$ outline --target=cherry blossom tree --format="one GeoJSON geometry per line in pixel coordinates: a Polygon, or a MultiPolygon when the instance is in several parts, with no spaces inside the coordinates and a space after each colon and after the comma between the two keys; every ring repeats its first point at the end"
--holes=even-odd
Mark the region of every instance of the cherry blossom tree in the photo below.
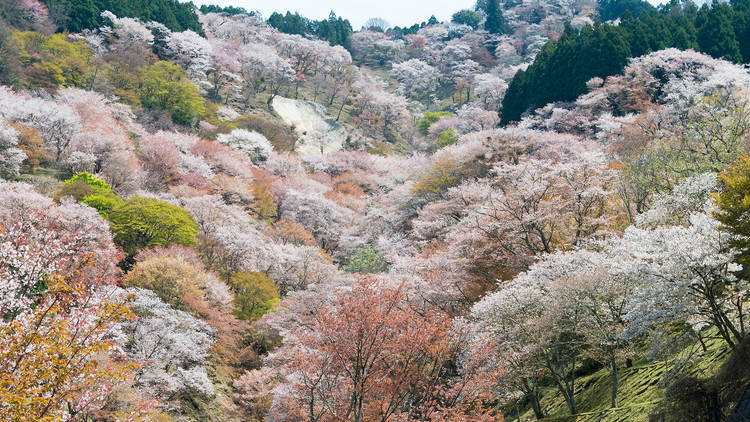
{"type": "Polygon", "coordinates": [[[690,215],[689,226],[663,226],[648,230],[631,227],[627,229],[622,240],[622,249],[629,252],[623,262],[624,270],[640,280],[628,313],[632,326],[630,334],[639,335],[649,328],[673,321],[683,321],[699,332],[706,325],[715,327],[721,337],[728,345],[733,346],[744,337],[744,322],[742,317],[746,312],[744,301],[740,299],[746,294],[747,287],[745,282],[734,275],[741,267],[734,262],[737,252],[728,247],[730,234],[718,230],[718,222],[704,213],[690,215]],[[656,303],[669,304],[656,308],[656,303]]]}
{"type": "Polygon", "coordinates": [[[67,89],[59,91],[58,102],[73,108],[79,117],[81,126],[79,131],[77,131],[64,151],[65,159],[75,171],[89,171],[98,174],[120,193],[131,193],[140,187],[142,174],[135,152],[135,148],[128,132],[128,128],[132,123],[133,116],[128,107],[122,107],[113,100],[95,92],[76,89],[67,89]],[[76,163],[75,157],[80,158],[76,163]]]}
{"type": "Polygon", "coordinates": [[[18,147],[18,131],[11,127],[5,122],[0,121],[0,172],[14,176],[18,175],[22,163],[27,159],[27,155],[18,147]]]}
{"type": "Polygon", "coordinates": [[[383,65],[387,62],[397,61],[403,54],[406,46],[402,40],[394,40],[382,32],[368,30],[364,30],[354,33],[350,38],[354,59],[366,64],[371,64],[383,65]]]}
{"type": "Polygon", "coordinates": [[[0,112],[7,120],[37,129],[46,142],[47,149],[57,162],[61,161],[62,156],[74,136],[81,128],[80,118],[72,108],[66,105],[25,95],[18,95],[11,92],[6,87],[0,90],[0,100],[6,105],[0,112]]]}
{"type": "Polygon", "coordinates": [[[475,90],[475,94],[481,101],[485,109],[490,110],[495,110],[499,109],[504,95],[508,85],[506,81],[495,75],[486,73],[479,74],[474,77],[475,90]]]}
{"type": "Polygon", "coordinates": [[[111,12],[105,11],[101,13],[102,17],[110,21],[113,25],[111,29],[113,35],[116,37],[119,44],[124,47],[134,43],[153,44],[154,37],[151,31],[139,20],[135,18],[131,18],[127,17],[119,18],[111,12]]]}
{"type": "Polygon", "coordinates": [[[201,85],[207,82],[206,74],[209,70],[212,50],[212,46],[207,40],[191,30],[187,30],[182,32],[173,32],[161,23],[151,21],[146,25],[151,31],[154,36],[154,49],[160,58],[173,60],[186,68],[191,79],[201,85]]]}
{"type": "Polygon", "coordinates": [[[534,158],[521,159],[518,164],[503,162],[496,164],[493,170],[495,177],[493,184],[499,192],[491,193],[487,202],[477,208],[464,219],[467,225],[487,236],[508,257],[510,265],[527,265],[535,254],[554,252],[558,245],[575,246],[590,238],[606,225],[608,220],[607,207],[612,193],[606,189],[614,176],[606,167],[600,156],[594,155],[576,162],[566,163],[555,163],[534,158]]]}
{"type": "Polygon", "coordinates": [[[135,296],[127,305],[138,318],[132,321],[123,322],[112,327],[110,335],[123,353],[138,362],[146,362],[135,375],[135,386],[154,397],[173,397],[180,392],[193,391],[206,396],[214,396],[214,387],[207,374],[205,364],[209,349],[213,344],[215,332],[209,325],[185,312],[174,309],[160,300],[156,294],[148,290],[135,288],[127,289],[114,288],[111,294],[117,297],[135,296]]]}
{"type": "Polygon", "coordinates": [[[294,81],[296,73],[290,62],[286,59],[282,57],[271,47],[265,44],[247,44],[239,51],[241,70],[244,79],[252,84],[245,87],[246,93],[248,100],[251,95],[255,95],[262,85],[269,94],[267,103],[270,108],[274,98],[281,92],[281,89],[294,81]]]}
{"type": "Polygon", "coordinates": [[[266,137],[257,132],[240,129],[236,129],[228,134],[221,134],[217,136],[217,140],[223,144],[247,153],[250,158],[255,165],[259,165],[267,160],[273,151],[273,147],[266,137]]]}
{"type": "Polygon", "coordinates": [[[178,172],[176,167],[179,162],[180,153],[175,145],[157,137],[147,137],[139,143],[142,155],[142,162],[143,168],[150,174],[145,183],[153,190],[162,190],[178,172]]]}
{"type": "Polygon", "coordinates": [[[535,415],[539,419],[546,417],[540,404],[541,396],[540,384],[545,374],[543,354],[539,347],[540,334],[534,323],[535,319],[540,317],[543,311],[545,294],[538,285],[527,279],[521,279],[507,284],[498,291],[488,295],[472,307],[472,317],[476,324],[476,332],[472,349],[480,352],[489,347],[498,357],[497,365],[503,365],[505,373],[501,380],[505,382],[504,388],[511,394],[516,390],[521,392],[530,402],[535,415]]]}
{"type": "Polygon", "coordinates": [[[354,112],[356,120],[366,133],[392,141],[394,140],[394,134],[405,130],[409,123],[408,119],[410,115],[405,98],[386,91],[377,81],[365,76],[361,76],[354,86],[357,92],[356,103],[354,112]]]}
{"type": "Polygon", "coordinates": [[[96,265],[84,266],[86,277],[99,278],[116,272],[116,263],[120,260],[120,255],[114,245],[108,223],[104,221],[95,209],[63,198],[57,206],[51,199],[40,194],[27,184],[3,182],[0,185],[0,220],[10,222],[17,220],[24,224],[29,224],[34,228],[36,218],[40,215],[46,216],[46,221],[53,219],[56,225],[56,232],[66,236],[78,236],[79,242],[73,252],[83,255],[88,254],[95,260],[96,265]]]}
{"type": "Polygon", "coordinates": [[[328,251],[332,251],[336,249],[340,236],[353,217],[352,211],[339,205],[316,192],[304,192],[290,189],[286,194],[279,208],[280,215],[284,218],[297,221],[311,231],[322,248],[328,251]]]}
{"type": "Polygon", "coordinates": [[[237,392],[234,398],[247,409],[250,416],[262,420],[266,418],[271,406],[273,398],[272,391],[276,384],[276,374],[273,368],[267,367],[247,371],[238,379],[234,381],[233,386],[237,392]]]}
{"type": "Polygon", "coordinates": [[[577,359],[586,351],[599,360],[608,363],[612,380],[612,406],[616,408],[618,355],[626,343],[625,333],[629,326],[624,319],[635,288],[634,278],[627,274],[622,274],[614,267],[617,261],[610,258],[607,252],[577,250],[570,252],[560,252],[547,255],[513,280],[502,285],[499,290],[485,297],[472,308],[472,314],[476,321],[476,347],[492,347],[500,354],[499,361],[508,365],[507,379],[513,388],[517,389],[530,399],[537,418],[544,416],[539,401],[539,382],[544,374],[549,374],[569,407],[571,414],[577,414],[575,391],[575,367],[577,359]]]}
{"type": "Polygon", "coordinates": [[[31,24],[33,29],[40,32],[48,34],[54,32],[55,28],[54,23],[50,19],[48,7],[45,4],[38,0],[21,0],[16,3],[19,10],[23,15],[31,24]]]}
{"type": "Polygon", "coordinates": [[[273,260],[267,260],[264,268],[269,276],[279,288],[279,292],[283,295],[293,291],[301,290],[311,285],[326,283],[339,278],[340,274],[336,266],[332,264],[331,259],[319,248],[315,246],[301,246],[289,244],[283,245],[273,245],[268,249],[273,260]]]}
{"type": "Polygon", "coordinates": [[[209,13],[198,16],[205,30],[209,34],[218,39],[231,40],[236,40],[246,44],[253,42],[265,42],[273,33],[271,27],[266,24],[257,16],[251,16],[244,14],[239,14],[230,16],[220,13],[209,13]]]}
{"type": "Polygon", "coordinates": [[[347,60],[351,60],[348,53],[342,54],[342,48],[332,49],[327,42],[316,40],[311,40],[296,34],[279,34],[277,42],[277,48],[281,55],[288,58],[294,68],[296,76],[295,91],[295,100],[299,95],[299,88],[302,83],[312,77],[325,68],[331,69],[331,66],[335,66],[340,59],[340,63],[344,65],[347,60]]]}
{"type": "Polygon", "coordinates": [[[406,95],[417,98],[424,102],[426,102],[430,94],[434,93],[438,86],[438,80],[440,75],[437,69],[418,59],[412,59],[401,63],[393,64],[391,72],[391,76],[399,82],[401,88],[406,95]]]}
{"type": "Polygon", "coordinates": [[[194,155],[201,158],[212,167],[215,171],[224,173],[231,176],[238,177],[249,180],[253,178],[252,168],[253,164],[248,155],[240,151],[232,149],[218,142],[213,142],[202,140],[190,147],[190,152],[194,155]]]}

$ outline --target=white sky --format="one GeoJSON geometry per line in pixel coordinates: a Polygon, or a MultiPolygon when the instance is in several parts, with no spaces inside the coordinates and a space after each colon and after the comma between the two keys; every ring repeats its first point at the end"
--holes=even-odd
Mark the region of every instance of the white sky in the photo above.
{"type": "Polygon", "coordinates": [[[354,29],[359,30],[366,20],[373,17],[383,18],[393,26],[408,26],[428,20],[433,13],[439,21],[448,21],[453,13],[459,10],[473,7],[477,0],[194,0],[195,5],[214,4],[222,6],[230,6],[243,7],[249,11],[259,10],[266,19],[275,11],[284,13],[288,10],[293,13],[297,11],[304,17],[317,20],[327,18],[332,9],[338,16],[349,19],[354,29]]]}

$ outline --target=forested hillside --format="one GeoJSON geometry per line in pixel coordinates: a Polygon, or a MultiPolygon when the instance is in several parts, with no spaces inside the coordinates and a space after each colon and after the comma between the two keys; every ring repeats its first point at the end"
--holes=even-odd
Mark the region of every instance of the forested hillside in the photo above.
{"type": "Polygon", "coordinates": [[[266,17],[240,7],[195,6],[188,2],[0,0],[0,421],[534,421],[740,421],[750,375],[747,317],[750,286],[750,72],[746,63],[750,25],[746,0],[702,6],[674,2],[656,8],[639,1],[482,1],[440,23],[425,5],[425,20],[403,28],[374,17],[361,30],[333,12],[320,22],[285,10],[266,17]]]}
{"type": "Polygon", "coordinates": [[[750,2],[743,0],[734,0],[730,3],[705,4],[699,9],[692,3],[681,3],[674,1],[659,10],[651,8],[634,17],[630,9],[625,9],[616,24],[598,24],[577,32],[571,27],[566,28],[559,40],[548,43],[527,69],[516,74],[509,85],[509,90],[503,101],[503,123],[517,121],[525,111],[558,101],[571,101],[586,91],[586,81],[595,77],[603,78],[620,73],[630,58],[667,48],[691,49],[736,63],[750,63],[750,2]]]}
{"type": "Polygon", "coordinates": [[[176,31],[192,30],[201,34],[201,26],[192,4],[188,3],[182,3],[177,0],[128,0],[124,1],[114,0],[43,0],[44,4],[50,12],[51,20],[61,28],[71,32],[80,32],[87,29],[95,29],[105,24],[105,20],[100,16],[102,12],[109,11],[119,16],[126,17],[138,18],[144,21],[155,21],[163,24],[171,30],[176,31]]]}

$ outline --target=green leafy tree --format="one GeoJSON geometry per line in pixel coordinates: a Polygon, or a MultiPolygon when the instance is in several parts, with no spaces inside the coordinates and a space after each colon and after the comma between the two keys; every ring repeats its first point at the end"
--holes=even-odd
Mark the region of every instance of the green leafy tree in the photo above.
{"type": "Polygon", "coordinates": [[[563,92],[564,96],[578,96],[586,91],[586,82],[593,77],[600,77],[604,78],[608,75],[619,73],[627,64],[628,59],[631,55],[629,45],[625,38],[622,30],[614,26],[604,25],[597,22],[593,27],[587,26],[582,31],[581,42],[577,43],[580,49],[573,67],[576,71],[570,74],[569,79],[559,75],[570,84],[567,88],[570,92],[563,92]]]}
{"type": "Polygon", "coordinates": [[[506,124],[516,120],[526,111],[527,107],[526,84],[526,72],[523,70],[518,70],[512,79],[504,96],[502,101],[501,120],[501,124],[506,124]]]}
{"type": "Polygon", "coordinates": [[[61,86],[87,87],[90,81],[91,69],[89,64],[94,56],[84,40],[70,41],[65,34],[56,34],[49,36],[33,31],[19,31],[12,34],[18,49],[20,62],[24,67],[24,86],[28,88],[55,88],[61,86]]]}
{"type": "Polygon", "coordinates": [[[731,2],[734,12],[734,21],[733,23],[737,40],[739,41],[739,47],[744,63],[750,62],[750,0],[732,0],[731,2]]]}
{"type": "Polygon", "coordinates": [[[101,179],[99,179],[87,172],[83,171],[78,173],[69,179],[64,182],[64,186],[69,186],[73,185],[77,183],[83,183],[93,188],[100,189],[106,191],[111,191],[111,186],[101,179]]]}
{"type": "Polygon", "coordinates": [[[384,272],[387,268],[387,263],[381,253],[371,245],[367,244],[357,249],[347,261],[343,267],[344,270],[350,273],[358,273],[362,274],[377,273],[384,272]]]}
{"type": "Polygon", "coordinates": [[[81,201],[91,207],[96,209],[103,218],[108,219],[110,211],[122,202],[122,198],[112,192],[106,192],[104,193],[96,193],[85,196],[81,201]]]}
{"type": "Polygon", "coordinates": [[[275,284],[265,273],[257,272],[237,272],[230,278],[230,285],[235,296],[235,313],[238,318],[248,320],[258,319],[263,315],[273,309],[274,304],[279,300],[278,290],[275,284]]]}
{"type": "Polygon", "coordinates": [[[205,101],[201,96],[197,87],[191,82],[183,68],[176,64],[165,61],[160,61],[148,67],[144,72],[140,95],[142,106],[149,108],[157,108],[167,111],[171,116],[174,122],[185,125],[193,125],[206,113],[205,101]]]}
{"type": "Polygon", "coordinates": [[[136,196],[117,204],[108,213],[111,224],[110,228],[115,235],[115,243],[123,248],[128,255],[132,256],[141,249],[156,246],[168,246],[172,244],[191,245],[196,242],[197,226],[188,212],[182,208],[156,199],[136,196]]]}
{"type": "Polygon", "coordinates": [[[229,15],[236,15],[243,14],[251,16],[255,16],[257,14],[253,11],[247,11],[244,7],[227,6],[223,7],[216,5],[201,5],[199,9],[201,13],[205,14],[212,13],[225,13],[229,15]]]}
{"type": "Polygon", "coordinates": [[[476,29],[481,22],[482,18],[479,14],[474,11],[467,9],[456,12],[453,14],[452,19],[453,22],[459,24],[471,26],[472,28],[476,29]]]}
{"type": "Polygon", "coordinates": [[[310,23],[311,30],[319,38],[327,41],[333,45],[340,45],[349,48],[350,46],[349,38],[353,32],[350,22],[338,16],[331,10],[328,20],[314,21],[310,23]]]}
{"type": "Polygon", "coordinates": [[[172,306],[185,309],[184,298],[202,298],[204,293],[209,275],[202,269],[180,258],[163,255],[153,257],[138,263],[134,267],[122,281],[124,288],[133,286],[152,290],[161,299],[172,306]]]}
{"type": "Polygon", "coordinates": [[[747,279],[750,275],[750,221],[747,217],[750,213],[750,157],[743,155],[733,167],[726,171],[719,174],[719,180],[723,188],[721,192],[714,195],[714,201],[718,209],[714,216],[721,224],[722,229],[736,236],[730,243],[740,251],[739,262],[743,267],[743,278],[747,279]]]}
{"type": "Polygon", "coordinates": [[[637,17],[647,11],[653,10],[653,6],[647,2],[642,0],[599,0],[599,6],[600,16],[603,21],[615,20],[621,16],[625,11],[629,11],[633,16],[637,17]]]}
{"type": "Polygon", "coordinates": [[[452,129],[450,129],[441,132],[437,138],[436,142],[439,148],[442,148],[446,146],[456,144],[458,141],[458,137],[452,129]]]}
{"type": "Polygon", "coordinates": [[[111,194],[111,186],[102,180],[97,178],[89,173],[84,171],[77,174],[65,181],[63,185],[54,196],[58,199],[65,197],[71,197],[79,202],[83,200],[85,196],[111,194]]]}
{"type": "Polygon", "coordinates": [[[121,197],[112,191],[110,185],[104,181],[84,171],[65,181],[63,185],[55,195],[56,200],[66,197],[71,197],[75,200],[86,204],[96,209],[104,218],[108,218],[110,211],[117,205],[123,201],[121,197]]]}

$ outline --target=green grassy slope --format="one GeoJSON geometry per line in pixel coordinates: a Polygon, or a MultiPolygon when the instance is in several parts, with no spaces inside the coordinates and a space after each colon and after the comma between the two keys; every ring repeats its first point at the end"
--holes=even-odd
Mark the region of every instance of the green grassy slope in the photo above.
{"type": "MultiPolygon", "coordinates": [[[[580,413],[574,416],[569,415],[564,399],[555,388],[545,388],[541,404],[548,417],[542,420],[552,422],[647,422],[650,415],[656,412],[664,397],[662,382],[666,370],[674,367],[676,360],[671,360],[667,366],[664,361],[638,365],[618,371],[619,379],[618,408],[610,408],[611,380],[608,370],[604,368],[590,375],[580,377],[576,384],[576,397],[580,413]]],[[[698,350],[686,367],[688,373],[699,378],[711,378],[729,356],[729,348],[717,338],[706,341],[707,348],[705,352],[698,350]]],[[[506,408],[504,417],[507,422],[536,420],[531,408],[522,408],[517,412],[515,408],[506,408]]],[[[684,350],[678,358],[686,356],[690,351],[684,350]]]]}

